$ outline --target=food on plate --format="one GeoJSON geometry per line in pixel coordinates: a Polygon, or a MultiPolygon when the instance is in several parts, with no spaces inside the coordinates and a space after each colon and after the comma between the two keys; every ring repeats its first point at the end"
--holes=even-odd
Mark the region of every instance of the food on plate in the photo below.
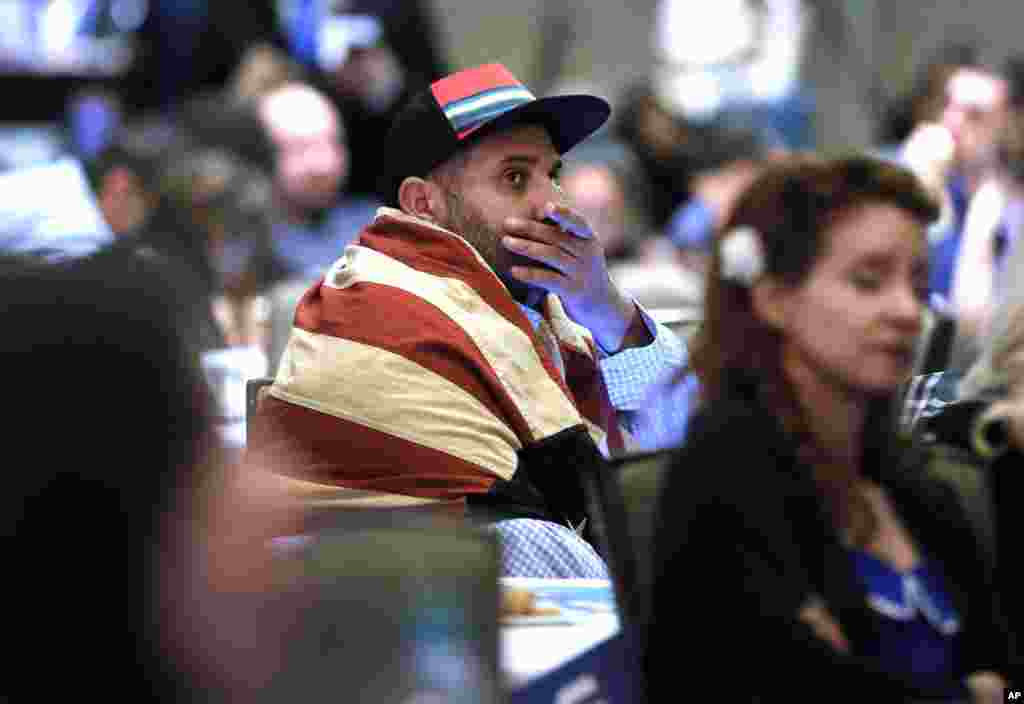
{"type": "Polygon", "coordinates": [[[559,615],[560,611],[557,607],[539,606],[536,595],[531,590],[515,587],[503,587],[500,609],[500,617],[541,616],[559,615]]]}

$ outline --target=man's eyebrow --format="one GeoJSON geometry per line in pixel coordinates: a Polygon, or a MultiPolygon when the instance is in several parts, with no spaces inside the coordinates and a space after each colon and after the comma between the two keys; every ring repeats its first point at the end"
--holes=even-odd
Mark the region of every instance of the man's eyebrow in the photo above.
{"type": "MultiPolygon", "coordinates": [[[[533,165],[541,162],[542,158],[532,155],[513,155],[502,158],[501,165],[514,164],[520,164],[533,165]]],[[[558,173],[563,167],[563,161],[557,158],[552,165],[552,173],[558,173]]]]}
{"type": "Polygon", "coordinates": [[[518,162],[529,164],[534,164],[540,161],[539,157],[528,155],[513,155],[505,156],[502,160],[502,164],[518,162]]]}

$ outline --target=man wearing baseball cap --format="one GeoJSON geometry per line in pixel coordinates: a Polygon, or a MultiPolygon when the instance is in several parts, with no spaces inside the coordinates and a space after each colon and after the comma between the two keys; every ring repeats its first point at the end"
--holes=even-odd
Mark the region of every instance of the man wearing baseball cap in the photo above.
{"type": "MultiPolygon", "coordinates": [[[[583,94],[535,98],[503,65],[491,64],[457,72],[436,82],[409,102],[392,125],[381,166],[392,207],[381,208],[357,240],[298,304],[292,336],[258,413],[251,449],[302,490],[343,503],[396,506],[435,504],[498,518],[539,518],[554,525],[578,527],[586,514],[576,474],[606,455],[656,445],[640,404],[646,389],[684,363],[683,343],[622,294],[608,275],[601,246],[587,222],[563,201],[557,182],[561,155],[602,126],[611,111],[604,99],[583,94]]],[[[684,407],[653,415],[682,422],[684,407]]]]}

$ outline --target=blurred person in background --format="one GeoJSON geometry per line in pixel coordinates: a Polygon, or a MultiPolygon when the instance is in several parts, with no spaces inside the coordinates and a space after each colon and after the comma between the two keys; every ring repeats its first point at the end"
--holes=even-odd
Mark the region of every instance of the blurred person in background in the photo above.
{"type": "Polygon", "coordinates": [[[812,146],[811,128],[812,96],[801,77],[807,34],[810,24],[809,9],[802,0],[729,0],[710,7],[699,7],[688,0],[661,0],[656,7],[652,43],[654,53],[653,88],[661,103],[672,112],[698,124],[721,120],[728,122],[734,116],[751,121],[754,127],[774,132],[788,149],[804,149],[812,146]]]}
{"type": "Polygon", "coordinates": [[[697,195],[696,188],[710,188],[712,181],[722,182],[730,180],[727,173],[743,171],[743,163],[774,151],[785,152],[792,147],[776,129],[762,120],[752,108],[724,109],[699,118],[686,112],[681,105],[674,103],[664,87],[658,85],[659,78],[655,77],[632,85],[625,94],[624,105],[612,129],[635,153],[651,186],[651,213],[655,230],[663,233],[674,216],[697,195]],[[708,180],[703,184],[696,182],[698,175],[707,175],[719,170],[721,178],[708,180]]]}
{"type": "Polygon", "coordinates": [[[642,305],[654,309],[693,305],[699,298],[699,286],[664,253],[655,254],[651,245],[656,233],[652,221],[650,196],[651,190],[639,161],[628,145],[605,132],[601,131],[564,158],[559,183],[566,200],[591,223],[604,248],[609,274],[619,287],[642,305]]]}
{"type": "Polygon", "coordinates": [[[1006,66],[1009,90],[1009,110],[994,143],[993,164],[987,176],[978,186],[965,215],[963,232],[952,281],[951,302],[957,322],[957,336],[953,364],[962,371],[974,361],[982,341],[988,337],[993,313],[1008,290],[1015,290],[1015,278],[1005,270],[1017,246],[1024,223],[1021,204],[1024,191],[1024,171],[1021,166],[1024,161],[1024,77],[1020,69],[1014,70],[1015,61],[1011,59],[1006,66]]]}
{"type": "MultiPolygon", "coordinates": [[[[970,205],[982,185],[992,177],[996,163],[997,139],[1006,122],[1009,111],[1009,87],[1006,79],[996,71],[981,65],[959,67],[950,74],[946,86],[946,100],[938,123],[947,131],[952,143],[952,160],[942,169],[946,172],[945,189],[950,213],[945,224],[931,232],[931,292],[951,307],[954,316],[958,304],[953,300],[956,294],[953,290],[970,205]]],[[[932,159],[946,162],[945,149],[930,149],[936,155],[932,159]]]]}
{"type": "Polygon", "coordinates": [[[11,252],[39,252],[55,258],[82,256],[109,245],[118,237],[137,232],[152,214],[157,198],[157,180],[163,157],[184,139],[180,130],[159,116],[147,115],[119,125],[90,159],[67,152],[54,162],[11,170],[0,175],[0,185],[6,195],[0,211],[0,250],[11,252]]]}
{"type": "Polygon", "coordinates": [[[20,606],[5,625],[18,646],[9,656],[0,693],[11,701],[52,701],[82,692],[101,692],[123,700],[169,702],[250,700],[276,671],[286,612],[280,611],[269,556],[261,547],[265,536],[285,529],[271,494],[242,489],[221,468],[209,395],[183,330],[177,278],[133,251],[115,248],[56,265],[0,253],[0,324],[13,334],[3,336],[2,357],[19,370],[5,384],[7,396],[19,408],[5,429],[9,451],[32,466],[8,475],[0,501],[9,579],[6,592],[20,606]],[[60,662],[60,676],[45,673],[46,663],[60,662]]]}
{"type": "Polygon", "coordinates": [[[891,401],[910,374],[927,291],[926,225],[939,215],[935,201],[907,169],[861,157],[837,160],[796,157],[768,167],[742,196],[715,242],[705,301],[705,320],[692,347],[693,367],[700,381],[700,408],[689,424],[659,502],[654,564],[663,566],[656,579],[646,659],[649,686],[656,690],[678,680],[678,656],[666,643],[689,637],[699,648],[692,666],[716,683],[742,672],[748,684],[730,694],[745,701],[786,702],[816,697],[824,674],[834,700],[1001,702],[1013,667],[1013,647],[977,537],[952,488],[922,474],[918,452],[898,441],[891,401]]]}
{"type": "Polygon", "coordinates": [[[199,362],[214,392],[217,405],[216,427],[224,444],[235,450],[244,446],[245,424],[245,380],[268,373],[268,309],[259,284],[255,253],[265,248],[270,232],[271,187],[267,176],[228,150],[193,145],[168,157],[161,174],[158,203],[149,222],[135,237],[123,241],[122,246],[160,260],[167,267],[181,271],[180,305],[190,313],[190,326],[199,362]]]}
{"type": "Polygon", "coordinates": [[[729,217],[736,201],[769,161],[785,157],[790,152],[768,132],[756,129],[737,129],[723,134],[721,138],[728,150],[723,156],[722,162],[696,172],[691,182],[691,197],[675,210],[666,227],[665,236],[677,250],[677,256],[684,267],[703,277],[709,257],[711,241],[715,233],[729,217]]]}
{"type": "Polygon", "coordinates": [[[373,218],[380,202],[374,198],[348,192],[351,164],[351,138],[337,109],[324,93],[309,83],[292,82],[276,88],[260,98],[256,107],[262,129],[273,149],[272,167],[275,213],[267,248],[261,253],[259,263],[260,277],[268,294],[270,322],[268,349],[270,369],[275,370],[290,333],[295,307],[303,291],[315,280],[326,272],[358,234],[365,223],[373,218]]]}
{"type": "Polygon", "coordinates": [[[200,144],[212,149],[227,150],[270,179],[269,236],[242,240],[254,248],[246,254],[250,287],[262,294],[268,306],[269,325],[267,349],[270,368],[274,370],[290,330],[294,308],[303,290],[329,268],[380,204],[376,200],[347,193],[351,164],[348,133],[339,113],[325,93],[303,78],[306,73],[277,52],[254,56],[252,61],[266,65],[241,70],[231,89],[217,91],[192,99],[180,111],[181,121],[200,144]],[[268,74],[269,80],[243,76],[247,71],[268,74]],[[243,91],[240,87],[243,82],[251,84],[243,91]]]}
{"type": "Polygon", "coordinates": [[[240,298],[252,295],[258,290],[253,271],[253,253],[262,247],[269,234],[271,195],[269,180],[259,171],[228,150],[193,145],[168,157],[160,175],[159,200],[139,239],[160,252],[179,258],[195,273],[206,296],[227,295],[240,298]]]}
{"type": "Polygon", "coordinates": [[[713,237],[718,228],[727,220],[735,203],[749,184],[755,179],[763,165],[752,154],[750,158],[740,158],[696,175],[693,181],[693,196],[676,210],[667,226],[666,237],[677,250],[676,256],[685,268],[703,277],[708,265],[713,237]]]}
{"type": "Polygon", "coordinates": [[[918,125],[939,122],[947,100],[947,86],[950,76],[960,68],[978,65],[980,60],[978,48],[972,44],[955,42],[944,42],[927,55],[915,73],[907,93],[890,102],[885,108],[878,128],[876,140],[884,151],[897,151],[918,125]]]}
{"type": "Polygon", "coordinates": [[[992,323],[981,340],[975,361],[965,369],[952,369],[914,380],[925,392],[914,399],[916,416],[908,413],[909,432],[930,448],[937,459],[928,469],[956,486],[981,535],[985,538],[986,557],[993,561],[1011,632],[1024,634],[1024,610],[1016,596],[1021,593],[1021,582],[1013,561],[1018,549],[1015,505],[1024,490],[1020,470],[1024,456],[1024,288],[1018,284],[1024,274],[1024,249],[1016,247],[1008,256],[1003,273],[1006,286],[994,304],[992,323]]]}
{"type": "MultiPolygon", "coordinates": [[[[1024,606],[1019,597],[1024,586],[1014,560],[1020,552],[1019,532],[1015,519],[1020,498],[1024,495],[1024,482],[1020,470],[1024,463],[1024,295],[1018,284],[1011,296],[1000,301],[991,335],[986,340],[976,361],[966,372],[957,389],[957,403],[942,411],[923,430],[934,438],[968,450],[964,453],[977,473],[972,478],[984,499],[985,525],[991,530],[998,583],[1006,601],[1006,612],[1013,632],[1024,635],[1024,606]]],[[[1007,264],[1007,272],[1019,277],[1024,275],[1024,250],[1018,247],[1007,264]]]]}
{"type": "Polygon", "coordinates": [[[640,244],[654,233],[650,213],[650,190],[635,156],[629,147],[603,130],[564,158],[559,184],[566,198],[592,223],[604,247],[606,259],[611,266],[632,260],[636,255],[640,244]]]}
{"type": "Polygon", "coordinates": [[[258,42],[249,46],[225,85],[215,92],[227,100],[229,105],[254,105],[266,94],[286,84],[309,79],[307,71],[282,48],[268,42],[258,42]]]}
{"type": "Polygon", "coordinates": [[[128,112],[155,110],[170,113],[180,104],[211,89],[218,90],[226,85],[252,46],[260,43],[284,47],[284,37],[273,0],[256,0],[246,3],[243,11],[231,3],[202,0],[150,0],[138,4],[144,18],[136,34],[140,47],[140,58],[129,75],[122,81],[121,95],[128,112]]]}
{"type": "Polygon", "coordinates": [[[273,178],[275,207],[278,215],[272,230],[269,270],[265,275],[269,284],[291,279],[310,281],[323,274],[337,258],[347,244],[353,240],[366,220],[371,218],[379,204],[378,200],[347,194],[351,166],[350,137],[339,114],[324,93],[307,83],[289,83],[263,96],[257,106],[260,123],[273,149],[273,178]]]}
{"type": "Polygon", "coordinates": [[[169,153],[186,145],[188,136],[172,122],[156,115],[149,115],[128,122],[115,132],[93,157],[84,161],[86,175],[96,197],[98,206],[105,220],[116,237],[131,235],[142,229],[152,215],[159,199],[159,179],[169,153]]]}
{"type": "Polygon", "coordinates": [[[911,169],[942,203],[941,217],[929,227],[931,308],[934,315],[951,323],[955,329],[955,341],[944,365],[962,370],[973,361],[995,282],[995,275],[1006,252],[1007,234],[1004,212],[1005,199],[999,182],[998,143],[1012,112],[1010,84],[1005,75],[977,62],[977,52],[970,46],[952,45],[940,48],[932,64],[923,67],[920,90],[943,88],[941,93],[924,92],[918,98],[918,108],[914,114],[923,120],[909,127],[909,132],[901,143],[883,145],[877,153],[911,169]]]}
{"type": "Polygon", "coordinates": [[[308,72],[281,48],[266,42],[258,42],[248,47],[226,83],[213,86],[176,103],[170,111],[171,119],[178,123],[198,140],[209,146],[230,148],[261,168],[272,168],[271,145],[266,135],[253,128],[259,126],[258,106],[263,97],[285,85],[308,80],[308,72]]]}
{"type": "Polygon", "coordinates": [[[290,54],[311,72],[311,80],[334,104],[349,133],[350,157],[348,192],[362,197],[383,198],[378,179],[380,154],[379,148],[395,116],[410,96],[447,72],[448,63],[440,27],[433,15],[434,6],[422,0],[350,0],[346,2],[315,2],[296,0],[283,5],[283,26],[290,54]]]}

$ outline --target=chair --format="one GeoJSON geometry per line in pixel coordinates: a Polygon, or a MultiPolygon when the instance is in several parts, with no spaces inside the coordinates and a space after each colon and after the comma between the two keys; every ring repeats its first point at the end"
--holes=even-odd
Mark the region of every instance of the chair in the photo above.
{"type": "Polygon", "coordinates": [[[248,446],[250,423],[258,407],[261,391],[275,381],[272,377],[257,377],[246,380],[246,443],[248,446]]]}
{"type": "Polygon", "coordinates": [[[654,523],[653,516],[662,479],[672,455],[670,450],[630,454],[612,458],[602,472],[581,473],[580,479],[587,497],[590,517],[594,524],[594,531],[613,577],[623,631],[637,658],[633,664],[641,699],[645,696],[640,659],[645,643],[653,568],[652,564],[654,523]]]}
{"type": "Polygon", "coordinates": [[[947,313],[926,309],[924,328],[919,343],[915,365],[914,375],[923,375],[943,371],[948,368],[953,357],[956,334],[956,319],[947,313]]]}
{"type": "Polygon", "coordinates": [[[454,528],[425,520],[387,527],[373,522],[377,514],[365,514],[368,522],[319,535],[312,542],[280,557],[294,565],[303,606],[287,642],[285,666],[266,701],[345,701],[387,704],[416,701],[470,702],[488,704],[504,701],[499,652],[500,626],[498,609],[500,602],[499,551],[494,535],[465,526],[454,528]]]}
{"type": "Polygon", "coordinates": [[[635,583],[633,589],[633,609],[635,626],[643,634],[647,624],[651,590],[654,577],[653,560],[655,526],[655,514],[660,490],[664,476],[670,464],[673,453],[670,449],[654,452],[637,453],[612,459],[612,464],[622,496],[630,542],[634,557],[635,583]]]}

